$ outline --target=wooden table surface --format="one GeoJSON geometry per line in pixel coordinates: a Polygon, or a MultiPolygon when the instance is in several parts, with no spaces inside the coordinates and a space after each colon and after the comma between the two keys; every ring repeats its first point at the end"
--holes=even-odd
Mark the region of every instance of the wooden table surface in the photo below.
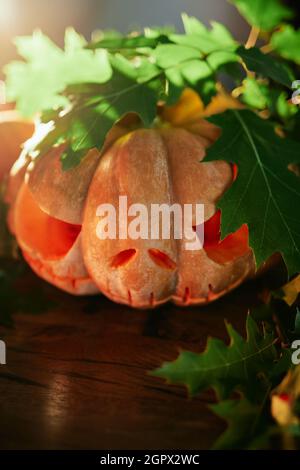
{"type": "Polygon", "coordinates": [[[206,392],[193,399],[189,399],[184,388],[166,385],[162,380],[150,376],[147,372],[161,365],[162,361],[175,359],[180,348],[198,351],[202,350],[209,335],[226,338],[223,318],[227,319],[242,332],[248,307],[257,303],[262,287],[261,282],[246,284],[222,299],[210,305],[185,309],[170,305],[151,311],[138,311],[112,303],[104,297],[76,298],[63,293],[47,285],[32,275],[31,281],[37,290],[44,289],[49,300],[54,303],[49,311],[36,315],[19,313],[14,316],[15,328],[0,327],[0,338],[6,341],[7,349],[7,365],[0,367],[0,449],[112,449],[208,449],[224,427],[223,423],[208,410],[207,404],[214,401],[214,393],[206,392]]]}

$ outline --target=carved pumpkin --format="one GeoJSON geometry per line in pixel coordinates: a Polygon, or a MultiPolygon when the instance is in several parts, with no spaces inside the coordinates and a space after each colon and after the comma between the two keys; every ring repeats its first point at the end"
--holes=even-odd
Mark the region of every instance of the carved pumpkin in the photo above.
{"type": "MultiPolygon", "coordinates": [[[[21,170],[22,178],[18,178],[16,168],[11,171],[18,183],[10,193],[11,213],[11,228],[16,236],[25,258],[35,272],[49,282],[72,294],[92,294],[100,291],[114,301],[140,308],[150,308],[171,300],[180,305],[202,304],[216,299],[236,286],[253,273],[255,265],[252,252],[248,245],[248,231],[246,225],[220,242],[220,213],[216,209],[216,203],[233,181],[236,170],[224,161],[201,163],[205,155],[205,149],[219,136],[220,130],[200,117],[204,115],[201,103],[195,95],[188,90],[177,107],[162,111],[163,126],[153,129],[139,129],[130,131],[121,125],[115,127],[108,137],[101,156],[97,150],[91,150],[76,168],[63,173],[60,158],[64,146],[54,148],[46,155],[31,162],[23,156],[21,170]],[[99,239],[96,234],[98,221],[97,211],[98,205],[109,203],[117,207],[121,195],[127,195],[128,204],[139,203],[149,207],[153,203],[204,204],[205,223],[204,228],[204,249],[191,251],[184,249],[184,240],[165,239],[99,239]],[[24,167],[27,173],[23,179],[24,167]]],[[[226,106],[236,104],[229,101],[226,106]]]]}
{"type": "Polygon", "coordinates": [[[3,180],[4,176],[8,174],[12,166],[19,156],[21,147],[24,141],[30,138],[34,130],[34,126],[32,122],[22,120],[17,112],[7,107],[6,105],[1,105],[0,108],[0,182],[3,180]]]}

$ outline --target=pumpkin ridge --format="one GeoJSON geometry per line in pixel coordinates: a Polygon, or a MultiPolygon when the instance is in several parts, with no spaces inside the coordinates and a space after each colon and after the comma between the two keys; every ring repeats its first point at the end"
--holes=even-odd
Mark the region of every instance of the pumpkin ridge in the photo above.
{"type": "Polygon", "coordinates": [[[28,185],[37,203],[42,210],[53,217],[72,224],[81,224],[83,209],[89,187],[91,183],[93,175],[101,159],[101,153],[95,148],[88,151],[77,167],[64,171],[62,167],[61,157],[65,148],[64,144],[57,147],[54,147],[46,154],[33,160],[28,167],[26,174],[28,185]]]}
{"type": "MultiPolygon", "coordinates": [[[[166,161],[168,169],[168,185],[170,197],[170,205],[176,204],[177,199],[174,188],[173,179],[173,171],[170,159],[169,149],[165,137],[165,133],[175,132],[175,128],[171,127],[170,129],[166,129],[162,128],[159,133],[163,144],[165,149],[166,161]]],[[[174,269],[175,273],[176,279],[175,285],[177,286],[178,282],[178,270],[179,260],[180,244],[181,240],[173,239],[175,245],[175,249],[176,259],[172,260],[176,265],[174,269]]],[[[173,233],[174,231],[174,218],[173,220],[173,233]]],[[[172,295],[172,293],[169,294],[172,295]]]]}

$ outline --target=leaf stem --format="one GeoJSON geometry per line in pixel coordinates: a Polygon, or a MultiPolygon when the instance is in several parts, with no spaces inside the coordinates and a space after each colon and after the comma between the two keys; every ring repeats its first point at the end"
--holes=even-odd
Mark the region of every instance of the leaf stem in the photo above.
{"type": "Polygon", "coordinates": [[[245,46],[246,49],[248,49],[255,46],[256,43],[258,39],[260,32],[260,28],[256,27],[257,26],[252,26],[247,40],[245,46]]]}
{"type": "Polygon", "coordinates": [[[266,44],[260,48],[261,52],[265,54],[267,54],[273,51],[274,48],[273,47],[269,42],[268,44],[266,44]]]}

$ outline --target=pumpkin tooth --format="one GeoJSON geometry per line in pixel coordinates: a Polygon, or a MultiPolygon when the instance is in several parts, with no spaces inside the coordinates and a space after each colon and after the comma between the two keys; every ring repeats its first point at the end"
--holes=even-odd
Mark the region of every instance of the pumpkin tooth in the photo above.
{"type": "Polygon", "coordinates": [[[183,302],[184,304],[188,304],[189,301],[191,297],[191,291],[189,287],[186,287],[184,293],[183,298],[183,302]]]}
{"type": "Polygon", "coordinates": [[[208,302],[212,301],[215,297],[215,293],[213,292],[213,288],[211,284],[209,284],[208,289],[207,302],[208,302]]]}
{"type": "Polygon", "coordinates": [[[131,292],[132,291],[128,290],[128,299],[129,305],[132,305],[132,297],[131,292]]]}
{"type": "Polygon", "coordinates": [[[159,266],[163,268],[171,270],[175,270],[177,266],[177,264],[165,253],[157,249],[149,249],[148,252],[151,259],[159,266]]]}
{"type": "Polygon", "coordinates": [[[23,257],[36,274],[47,281],[68,292],[75,295],[94,294],[98,292],[98,290],[88,275],[84,275],[84,273],[80,276],[74,272],[75,277],[72,277],[72,273],[67,272],[65,273],[59,266],[60,261],[50,263],[44,262],[36,258],[32,257],[29,253],[22,249],[23,257]]]}
{"type": "Polygon", "coordinates": [[[154,296],[154,292],[151,292],[149,299],[149,303],[151,307],[153,307],[155,303],[154,296]]]}
{"type": "Polygon", "coordinates": [[[135,249],[127,249],[120,252],[112,258],[111,265],[112,268],[119,268],[127,264],[136,254],[137,250],[135,249]]]}

